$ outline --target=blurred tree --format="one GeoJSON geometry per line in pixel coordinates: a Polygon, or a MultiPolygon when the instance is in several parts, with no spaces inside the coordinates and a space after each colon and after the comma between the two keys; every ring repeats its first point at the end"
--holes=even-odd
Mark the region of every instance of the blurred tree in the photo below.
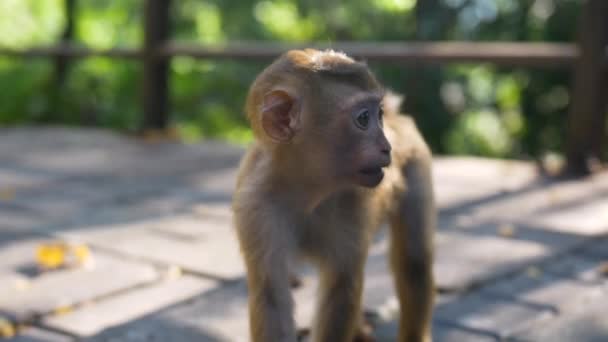
{"type": "MultiPolygon", "coordinates": [[[[174,39],[205,44],[241,40],[297,41],[377,40],[431,40],[574,41],[580,0],[354,0],[347,2],[335,0],[182,0],[173,2],[174,39]]],[[[413,115],[435,151],[445,153],[469,153],[502,157],[538,156],[548,151],[561,149],[568,96],[570,76],[567,70],[531,70],[516,68],[499,68],[487,65],[414,66],[402,67],[372,63],[372,67],[389,87],[406,95],[405,109],[413,115]]],[[[141,70],[135,62],[96,58],[74,62],[58,101],[51,98],[53,88],[53,61],[25,61],[0,57],[0,124],[50,123],[97,125],[123,130],[133,130],[140,124],[138,94],[141,70]]],[[[175,58],[171,64],[172,122],[187,140],[214,137],[228,138],[235,141],[247,141],[251,138],[241,109],[249,84],[266,63],[261,63],[175,58]]],[[[99,0],[81,0],[76,2],[78,14],[75,24],[75,38],[78,43],[101,48],[116,46],[138,46],[142,40],[142,0],[111,1],[99,0]]],[[[63,30],[63,0],[2,0],[0,4],[0,45],[16,47],[50,44],[58,40],[63,30]]]]}

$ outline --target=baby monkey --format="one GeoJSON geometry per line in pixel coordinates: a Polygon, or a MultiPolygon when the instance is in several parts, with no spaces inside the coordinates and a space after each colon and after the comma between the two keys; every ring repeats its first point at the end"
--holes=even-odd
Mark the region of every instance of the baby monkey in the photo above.
{"type": "Polygon", "coordinates": [[[289,266],[294,258],[304,258],[318,267],[320,276],[318,307],[312,329],[312,341],[322,342],[352,341],[359,325],[365,263],[372,234],[386,221],[390,227],[390,259],[400,306],[399,341],[431,341],[431,320],[434,290],[432,271],[432,241],[436,219],[431,178],[431,154],[411,118],[398,114],[399,98],[387,94],[366,65],[338,52],[307,49],[289,51],[276,60],[257,77],[250,89],[246,104],[246,112],[256,139],[241,162],[233,204],[236,228],[247,271],[251,339],[255,342],[271,342],[296,341],[297,335],[293,315],[289,266]]]}

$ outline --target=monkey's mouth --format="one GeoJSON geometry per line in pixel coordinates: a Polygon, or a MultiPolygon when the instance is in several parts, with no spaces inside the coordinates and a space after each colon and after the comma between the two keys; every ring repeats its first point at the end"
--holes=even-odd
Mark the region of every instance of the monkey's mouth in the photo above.
{"type": "Polygon", "coordinates": [[[374,187],[378,185],[383,180],[384,176],[384,170],[380,167],[372,167],[368,168],[360,169],[358,180],[359,185],[366,187],[374,187]]]}
{"type": "Polygon", "coordinates": [[[382,168],[380,167],[373,167],[369,168],[366,168],[362,169],[359,171],[362,175],[369,176],[382,176],[384,172],[382,168]]]}

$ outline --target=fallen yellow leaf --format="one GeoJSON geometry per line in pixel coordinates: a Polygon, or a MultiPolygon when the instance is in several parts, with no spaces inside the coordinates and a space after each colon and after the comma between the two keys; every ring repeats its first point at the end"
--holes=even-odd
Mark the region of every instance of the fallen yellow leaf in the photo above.
{"type": "Polygon", "coordinates": [[[16,332],[14,325],[9,320],[2,318],[0,318],[0,337],[5,338],[10,338],[14,336],[15,336],[16,332]]]}
{"type": "Polygon", "coordinates": [[[56,315],[64,315],[69,313],[73,311],[72,307],[68,306],[61,306],[56,308],[53,310],[53,314],[56,315]]]}
{"type": "Polygon", "coordinates": [[[66,266],[92,266],[92,253],[87,245],[83,244],[70,244],[60,241],[40,244],[37,249],[36,256],[36,260],[42,269],[54,269],[66,266]]]}
{"type": "Polygon", "coordinates": [[[608,261],[605,261],[601,263],[598,270],[601,276],[606,277],[608,277],[608,261]]]}
{"type": "Polygon", "coordinates": [[[42,244],[38,247],[36,255],[36,260],[40,266],[46,269],[54,269],[59,267],[63,265],[66,258],[66,254],[65,245],[60,243],[50,243],[46,244],[42,244]]]}
{"type": "Polygon", "coordinates": [[[0,201],[11,201],[15,196],[15,190],[11,188],[3,188],[1,189],[0,190],[0,201]]]}
{"type": "Polygon", "coordinates": [[[504,237],[513,238],[516,232],[516,228],[514,225],[510,224],[503,224],[498,228],[498,232],[500,236],[504,237]]]}
{"type": "Polygon", "coordinates": [[[78,263],[83,264],[84,264],[89,261],[91,257],[91,253],[89,247],[83,244],[79,244],[81,245],[72,246],[74,247],[72,249],[78,263]]]}

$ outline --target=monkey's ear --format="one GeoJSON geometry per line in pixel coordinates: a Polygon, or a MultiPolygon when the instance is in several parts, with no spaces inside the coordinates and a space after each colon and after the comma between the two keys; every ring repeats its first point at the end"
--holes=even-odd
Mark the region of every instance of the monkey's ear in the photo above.
{"type": "Polygon", "coordinates": [[[262,126],[265,132],[270,138],[276,142],[288,142],[294,136],[299,114],[295,105],[295,99],[287,92],[283,90],[274,90],[264,95],[261,113],[262,126]]]}

